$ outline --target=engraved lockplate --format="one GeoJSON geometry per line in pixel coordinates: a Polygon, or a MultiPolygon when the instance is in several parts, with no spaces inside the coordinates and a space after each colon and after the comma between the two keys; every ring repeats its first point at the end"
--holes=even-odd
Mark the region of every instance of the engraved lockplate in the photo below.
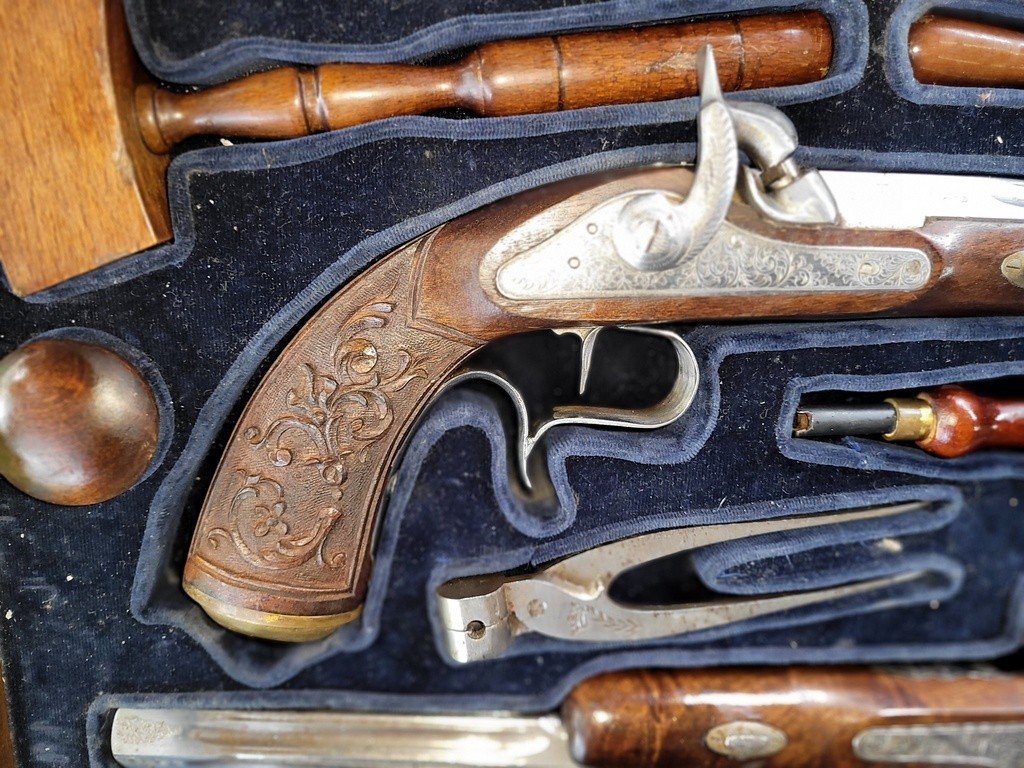
{"type": "Polygon", "coordinates": [[[979,768],[1022,768],[1024,764],[1024,724],[1009,722],[967,722],[958,723],[876,727],[862,731],[853,740],[854,753],[861,760],[867,762],[946,766],[975,766],[979,768]]]}
{"type": "MultiPolygon", "coordinates": [[[[713,296],[735,294],[917,291],[926,285],[931,275],[931,263],[926,253],[916,248],[813,245],[781,241],[750,232],[726,221],[705,249],[693,257],[665,270],[641,272],[622,259],[615,248],[614,237],[624,206],[639,195],[651,194],[653,190],[639,190],[617,196],[591,209],[543,241],[518,252],[505,250],[516,241],[510,238],[496,244],[487,261],[503,261],[495,276],[498,293],[510,300],[565,299],[587,299],[654,296],[663,297],[713,296]]],[[[662,191],[654,191],[678,202],[680,196],[662,191]]]]}

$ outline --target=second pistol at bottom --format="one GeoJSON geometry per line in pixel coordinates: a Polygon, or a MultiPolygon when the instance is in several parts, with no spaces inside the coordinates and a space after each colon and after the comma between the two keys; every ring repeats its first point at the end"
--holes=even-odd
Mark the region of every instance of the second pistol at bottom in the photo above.
{"type": "Polygon", "coordinates": [[[953,458],[988,448],[1024,449],[1024,399],[999,399],[981,396],[959,385],[945,385],[920,394],[913,398],[888,398],[877,404],[829,405],[801,405],[795,415],[793,433],[795,437],[810,438],[849,436],[880,436],[887,440],[913,442],[924,451],[943,458],[953,458]]]}
{"type": "Polygon", "coordinates": [[[211,710],[179,703],[180,709],[151,708],[145,696],[133,707],[116,709],[111,719],[110,745],[113,758],[125,768],[155,768],[304,766],[308,768],[577,768],[727,768],[749,764],[765,768],[865,768],[897,765],[1019,768],[1024,762],[1024,676],[977,672],[956,674],[932,669],[893,670],[815,667],[731,669],[643,669],[606,673],[584,681],[571,690],[559,711],[538,714],[493,711],[403,714],[376,712],[251,710],[211,710]]]}

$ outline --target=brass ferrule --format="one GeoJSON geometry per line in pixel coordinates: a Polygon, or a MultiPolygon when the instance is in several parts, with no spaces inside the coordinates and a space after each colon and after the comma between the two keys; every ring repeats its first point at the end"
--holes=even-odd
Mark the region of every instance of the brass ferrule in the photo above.
{"type": "Polygon", "coordinates": [[[362,607],[343,614],[313,616],[285,615],[233,606],[206,594],[187,583],[182,586],[186,593],[201,606],[212,619],[229,630],[253,637],[278,641],[301,643],[324,639],[344,624],[359,618],[362,607]]]}
{"type": "Polygon", "coordinates": [[[883,435],[884,439],[892,441],[920,441],[930,438],[934,433],[936,426],[935,412],[930,403],[920,398],[888,398],[883,401],[893,406],[896,412],[896,419],[894,428],[889,432],[883,435]]]}

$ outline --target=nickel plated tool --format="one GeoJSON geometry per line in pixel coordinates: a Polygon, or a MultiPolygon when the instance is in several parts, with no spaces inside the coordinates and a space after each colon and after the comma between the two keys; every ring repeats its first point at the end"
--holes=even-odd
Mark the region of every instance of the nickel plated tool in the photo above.
{"type": "Polygon", "coordinates": [[[452,659],[463,664],[502,656],[519,636],[531,633],[569,641],[629,643],[684,634],[880,590],[924,578],[926,571],[909,571],[827,588],[754,597],[731,597],[703,603],[644,607],[622,604],[611,595],[612,584],[624,573],[657,560],[718,544],[768,534],[892,517],[929,508],[929,502],[913,502],[837,513],[669,529],[612,542],[554,562],[527,575],[511,576],[497,574],[459,578],[439,586],[436,596],[446,649],[452,659]]]}

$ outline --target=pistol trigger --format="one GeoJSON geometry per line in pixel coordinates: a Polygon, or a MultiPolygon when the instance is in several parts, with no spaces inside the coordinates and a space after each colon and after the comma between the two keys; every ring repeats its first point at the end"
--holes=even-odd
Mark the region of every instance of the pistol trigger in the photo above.
{"type": "Polygon", "coordinates": [[[600,326],[586,326],[582,327],[552,329],[556,335],[575,335],[581,340],[581,360],[580,375],[578,387],[578,394],[584,394],[590,373],[596,341],[599,334],[604,328],[600,326]]]}

